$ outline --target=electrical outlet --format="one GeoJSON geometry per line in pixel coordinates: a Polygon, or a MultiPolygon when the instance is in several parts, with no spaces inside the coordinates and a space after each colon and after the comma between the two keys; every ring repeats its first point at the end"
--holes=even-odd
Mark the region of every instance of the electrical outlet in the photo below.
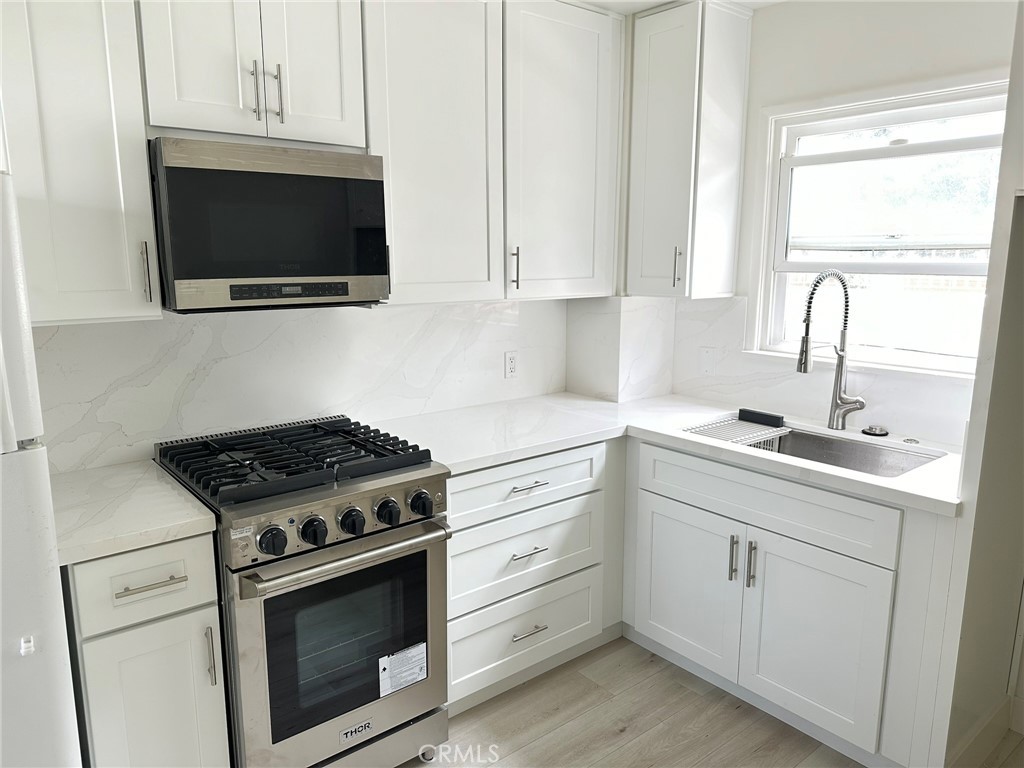
{"type": "Polygon", "coordinates": [[[504,377],[507,379],[514,379],[518,377],[518,353],[515,351],[507,351],[504,355],[504,377]]]}
{"type": "Polygon", "coordinates": [[[706,346],[699,349],[700,365],[700,371],[703,376],[714,376],[716,373],[718,350],[714,347],[708,347],[706,346]]]}

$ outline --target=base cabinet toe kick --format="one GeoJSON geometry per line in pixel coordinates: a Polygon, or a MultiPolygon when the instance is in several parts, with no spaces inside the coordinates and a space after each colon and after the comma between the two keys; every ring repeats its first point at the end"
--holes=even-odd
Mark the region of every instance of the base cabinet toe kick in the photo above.
{"type": "Polygon", "coordinates": [[[934,743],[945,743],[945,722],[935,702],[944,610],[943,573],[947,575],[955,520],[843,495],[630,439],[628,447],[625,526],[624,615],[625,635],[866,765],[935,765],[934,743]]]}

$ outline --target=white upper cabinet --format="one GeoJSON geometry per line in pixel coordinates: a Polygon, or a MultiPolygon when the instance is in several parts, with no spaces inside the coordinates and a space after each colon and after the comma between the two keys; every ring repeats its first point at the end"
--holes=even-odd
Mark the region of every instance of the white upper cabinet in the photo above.
{"type": "Polygon", "coordinates": [[[375,0],[365,4],[367,102],[370,152],[383,155],[393,302],[478,301],[504,299],[502,149],[502,10],[500,2],[479,0],[448,0],[441,2],[375,0]]]}
{"type": "Polygon", "coordinates": [[[12,173],[16,191],[32,318],[35,324],[49,324],[160,317],[155,246],[135,12],[132,4],[118,1],[34,2],[14,0],[1,3],[0,74],[12,173]]]}
{"type": "Polygon", "coordinates": [[[638,18],[635,27],[630,177],[629,230],[627,253],[627,290],[630,294],[706,298],[732,295],[734,289],[749,44],[750,14],[747,10],[701,0],[638,18]]]}
{"type": "Polygon", "coordinates": [[[506,209],[509,298],[545,298],[612,295],[614,288],[617,153],[621,73],[621,21],[614,17],[559,2],[508,2],[505,6],[505,125],[506,209]]]}
{"type": "Polygon", "coordinates": [[[362,25],[360,3],[356,0],[261,0],[263,53],[268,129],[270,137],[357,146],[365,146],[364,106],[362,60],[362,25]]]}
{"type": "Polygon", "coordinates": [[[204,2],[180,2],[176,0],[141,0],[139,5],[142,28],[150,124],[263,136],[267,135],[265,101],[263,97],[263,51],[261,37],[260,4],[257,0],[211,0],[204,2]]]}
{"type": "Polygon", "coordinates": [[[355,0],[141,0],[140,9],[149,115],[151,125],[358,146],[365,146],[362,76],[361,4],[355,0]]]}

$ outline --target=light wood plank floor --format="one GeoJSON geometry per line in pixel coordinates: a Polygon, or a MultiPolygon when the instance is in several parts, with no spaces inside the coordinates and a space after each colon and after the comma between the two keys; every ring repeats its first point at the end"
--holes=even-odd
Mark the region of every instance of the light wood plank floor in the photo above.
{"type": "Polygon", "coordinates": [[[622,637],[451,719],[448,750],[440,749],[434,765],[493,765],[497,768],[668,768],[698,766],[713,768],[855,768],[858,764],[798,731],[636,645],[622,637]],[[489,749],[493,743],[499,759],[495,762],[489,749]]]}

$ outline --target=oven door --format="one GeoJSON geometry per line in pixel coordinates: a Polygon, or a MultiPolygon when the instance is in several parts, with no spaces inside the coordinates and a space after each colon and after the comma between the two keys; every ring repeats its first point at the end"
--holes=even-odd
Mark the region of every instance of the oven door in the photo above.
{"type": "Polygon", "coordinates": [[[441,521],[429,520],[231,576],[229,635],[237,655],[232,684],[233,717],[239,765],[310,765],[333,756],[441,706],[447,698],[446,627],[446,542],[451,530],[441,521]]]}

